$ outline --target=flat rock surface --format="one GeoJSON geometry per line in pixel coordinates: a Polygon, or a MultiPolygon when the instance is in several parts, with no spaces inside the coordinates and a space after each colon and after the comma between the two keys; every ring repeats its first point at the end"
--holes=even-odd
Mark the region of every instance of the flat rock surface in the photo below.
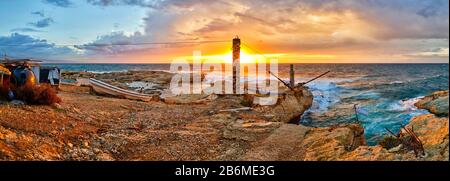
{"type": "Polygon", "coordinates": [[[298,125],[288,124],[284,124],[272,132],[272,134],[260,142],[255,144],[253,148],[248,151],[244,157],[244,160],[274,161],[275,160],[301,160],[301,156],[292,153],[299,152],[298,146],[302,144],[306,134],[310,129],[310,128],[298,125]]]}

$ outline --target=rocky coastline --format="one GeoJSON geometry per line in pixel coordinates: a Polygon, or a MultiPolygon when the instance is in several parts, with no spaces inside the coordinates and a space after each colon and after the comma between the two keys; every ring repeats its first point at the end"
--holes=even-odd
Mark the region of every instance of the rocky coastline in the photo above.
{"type": "MultiPolygon", "coordinates": [[[[330,131],[321,136],[313,136],[317,130],[312,132],[311,138],[316,145],[309,148],[311,155],[303,160],[339,160],[382,161],[449,161],[449,129],[448,106],[448,91],[438,91],[429,96],[424,97],[415,104],[419,108],[428,110],[431,114],[425,114],[412,118],[405,128],[413,130],[423,145],[424,154],[419,156],[415,154],[413,149],[407,147],[401,142],[391,148],[387,148],[381,144],[374,146],[369,146],[362,144],[353,150],[345,150],[346,143],[344,138],[348,138],[350,134],[340,137],[334,131],[330,131]],[[333,137],[332,141],[326,141],[322,137],[333,137]]],[[[394,136],[387,136],[388,139],[394,136]]],[[[405,134],[403,129],[401,134],[405,134]]]]}
{"type": "MultiPolygon", "coordinates": [[[[48,106],[17,105],[7,102],[0,103],[0,160],[298,160],[313,161],[348,160],[448,160],[448,92],[441,92],[425,97],[415,105],[420,108],[427,109],[431,114],[414,117],[406,127],[413,127],[423,144],[426,155],[420,158],[411,150],[400,144],[393,148],[386,148],[381,145],[366,146],[363,126],[356,124],[350,124],[319,128],[315,128],[294,124],[311,105],[313,97],[310,91],[303,86],[294,90],[283,90],[277,105],[271,106],[248,105],[252,97],[245,96],[203,95],[171,97],[159,101],[145,102],[94,95],[89,87],[69,85],[63,85],[58,93],[63,101],[60,105],[48,106]]],[[[81,78],[95,78],[122,88],[133,89],[129,84],[136,81],[152,82],[151,89],[142,91],[150,94],[161,95],[168,88],[172,74],[154,71],[138,72],[124,72],[97,74],[82,72],[67,72],[63,75],[65,79],[74,80],[81,78]]]]}

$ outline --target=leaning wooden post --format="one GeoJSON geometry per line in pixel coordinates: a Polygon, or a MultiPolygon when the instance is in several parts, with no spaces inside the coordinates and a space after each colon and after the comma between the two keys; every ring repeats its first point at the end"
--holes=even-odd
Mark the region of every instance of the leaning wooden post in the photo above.
{"type": "Polygon", "coordinates": [[[240,71],[240,48],[241,42],[238,36],[236,36],[233,40],[233,79],[233,94],[235,94],[239,92],[236,90],[240,88],[240,75],[239,77],[240,71]]]}
{"type": "Polygon", "coordinates": [[[291,87],[295,87],[295,78],[294,65],[292,64],[290,64],[290,85],[291,87]]]}
{"type": "Polygon", "coordinates": [[[0,71],[0,88],[3,87],[3,81],[4,77],[3,72],[0,71]]]}
{"type": "Polygon", "coordinates": [[[358,115],[357,106],[357,104],[354,104],[354,109],[357,123],[360,123],[358,115]]]}

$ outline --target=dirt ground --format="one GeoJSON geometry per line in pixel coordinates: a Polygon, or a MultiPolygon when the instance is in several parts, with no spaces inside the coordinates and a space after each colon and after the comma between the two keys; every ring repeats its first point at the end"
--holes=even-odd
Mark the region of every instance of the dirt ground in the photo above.
{"type": "MultiPolygon", "coordinates": [[[[264,126],[246,136],[264,138],[274,129],[283,123],[268,123],[257,115],[253,114],[245,114],[225,113],[217,114],[218,110],[242,107],[239,99],[220,97],[213,101],[194,104],[167,104],[163,102],[144,102],[122,99],[97,96],[90,93],[90,87],[62,86],[58,94],[64,102],[55,106],[14,105],[8,102],[0,103],[0,160],[224,160],[230,160],[239,159],[257,138],[250,140],[235,138],[228,132],[235,130],[232,123],[242,119],[252,122],[258,127],[258,121],[264,126]]],[[[240,127],[245,124],[241,121],[240,127]]]]}

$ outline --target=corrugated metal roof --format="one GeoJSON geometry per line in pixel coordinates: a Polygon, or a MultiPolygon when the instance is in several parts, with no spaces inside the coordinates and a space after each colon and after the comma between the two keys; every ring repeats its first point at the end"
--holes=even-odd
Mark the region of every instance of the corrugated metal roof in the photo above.
{"type": "Polygon", "coordinates": [[[8,75],[12,74],[11,73],[8,69],[0,65],[0,73],[8,75]]]}

